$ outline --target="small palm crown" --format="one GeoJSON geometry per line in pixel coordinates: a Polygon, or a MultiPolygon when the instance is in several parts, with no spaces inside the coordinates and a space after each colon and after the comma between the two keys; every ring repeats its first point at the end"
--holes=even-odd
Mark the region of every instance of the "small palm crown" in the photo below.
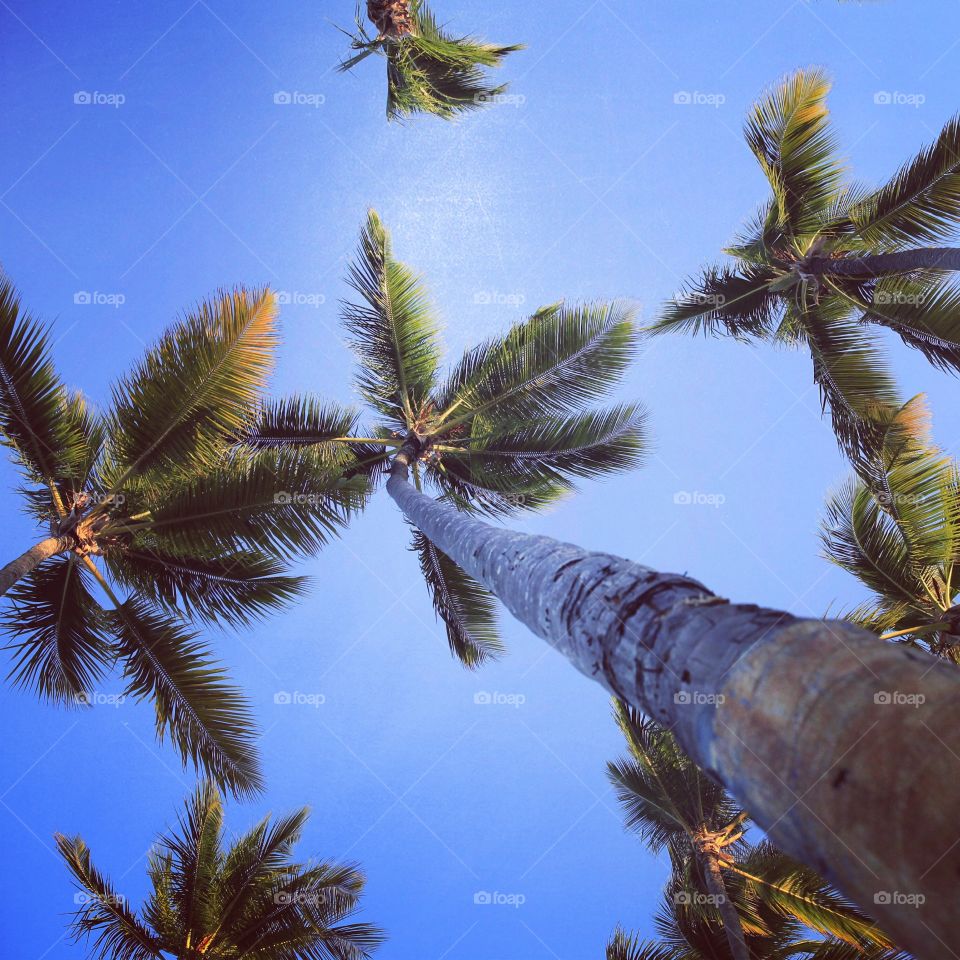
{"type": "MultiPolygon", "coordinates": [[[[352,450],[354,472],[378,480],[400,447],[412,454],[414,483],[425,484],[462,511],[497,516],[543,508],[574,489],[574,479],[599,476],[636,465],[644,444],[644,412],[633,402],[593,410],[587,404],[608,397],[632,360],[638,340],[630,309],[621,303],[545,307],[501,337],[495,337],[468,351],[446,376],[441,376],[439,327],[422,280],[393,257],[389,235],[377,215],[371,212],[362,234],[359,254],[348,278],[361,300],[344,305],[343,315],[359,364],[357,388],[376,419],[373,427],[358,437],[359,412],[307,398],[291,398],[272,405],[246,441],[250,446],[313,451],[321,462],[341,445],[352,450]]],[[[491,595],[416,530],[412,541],[436,609],[446,625],[451,650],[471,667],[501,651],[491,595]]]]}
{"type": "Polygon", "coordinates": [[[698,768],[680,749],[672,733],[618,700],[614,702],[614,715],[628,745],[629,756],[608,764],[608,776],[624,812],[627,829],[636,831],[652,853],[668,852],[672,870],[655,921],[660,940],[645,942],[618,929],[607,948],[607,960],[686,960],[732,956],[725,929],[721,896],[733,904],[750,957],[808,956],[806,949],[815,938],[824,947],[823,960],[866,956],[896,960],[888,940],[873,923],[811,870],[785,855],[766,839],[754,844],[745,839],[750,817],[716,781],[698,768]],[[707,881],[705,863],[713,857],[720,868],[723,892],[718,894],[707,881]]]}
{"type": "Polygon", "coordinates": [[[523,49],[522,45],[498,46],[467,37],[453,37],[442,28],[423,0],[367,0],[367,15],[378,31],[371,37],[358,13],[357,22],[358,33],[352,39],[352,48],[359,52],[341,64],[340,71],[348,71],[372,54],[380,54],[386,58],[388,84],[387,113],[388,119],[403,119],[422,113],[451,119],[459,114],[496,102],[506,89],[505,85],[490,85],[484,69],[498,67],[508,54],[523,49]]]}
{"type": "Polygon", "coordinates": [[[653,332],[677,330],[807,346],[812,356],[814,376],[842,447],[853,456],[877,447],[877,423],[887,406],[899,407],[895,385],[878,342],[867,323],[890,329],[940,368],[960,371],[960,290],[948,277],[960,267],[959,250],[928,246],[954,236],[960,219],[960,117],[949,121],[934,144],[903,166],[887,184],[871,192],[848,182],[838,155],[825,101],[831,85],[820,70],[806,70],[789,77],[757,104],[746,124],[745,137],[771,187],[771,197],[727,252],[734,264],[709,268],[689,284],[688,290],[667,305],[653,332]]]}
{"type": "Polygon", "coordinates": [[[220,794],[208,783],[188,799],[176,830],[159,837],[149,855],[150,897],[137,912],[92,863],[89,848],[81,838],[56,835],[57,846],[79,888],[71,930],[76,940],[90,943],[91,955],[102,960],[161,960],[169,956],[192,960],[320,960],[364,960],[384,938],[378,928],[362,922],[346,922],[357,909],[365,880],[356,865],[325,862],[306,864],[293,860],[293,848],[300,839],[309,814],[305,808],[271,823],[269,816],[227,846],[224,841],[223,807],[220,794]]]}
{"type": "Polygon", "coordinates": [[[326,472],[282,451],[241,451],[235,443],[257,414],[277,343],[275,298],[266,290],[225,293],[202,305],[172,328],[113,389],[110,409],[101,413],[65,387],[53,367],[47,331],[23,312],[10,282],[0,280],[0,434],[24,477],[23,495],[27,512],[56,539],[56,551],[13,585],[2,626],[14,639],[14,682],[58,703],[89,704],[91,691],[115,663],[120,663],[129,695],[155,702],[159,737],[168,732],[184,760],[189,756],[220,783],[240,792],[259,789],[261,781],[253,744],[254,726],[248,705],[188,625],[188,620],[243,625],[300,597],[306,584],[285,572],[292,552],[319,548],[363,501],[362,483],[343,479],[339,467],[326,472]],[[277,489],[310,494],[309,507],[277,503],[277,489]],[[103,607],[93,593],[96,584],[109,602],[103,607]]]}

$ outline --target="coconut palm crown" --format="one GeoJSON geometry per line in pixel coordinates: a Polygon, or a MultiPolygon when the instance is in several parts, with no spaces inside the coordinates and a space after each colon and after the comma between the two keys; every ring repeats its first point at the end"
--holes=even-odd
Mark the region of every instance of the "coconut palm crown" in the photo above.
{"type": "Polygon", "coordinates": [[[891,413],[876,455],[859,463],[857,474],[829,498],[821,534],[825,557],[855,576],[871,592],[871,598],[845,616],[888,639],[892,639],[960,663],[960,591],[956,571],[960,561],[960,472],[956,463],[933,445],[930,435],[930,416],[923,396],[918,396],[891,413]]]}
{"type": "Polygon", "coordinates": [[[317,549],[363,501],[362,490],[335,471],[326,483],[322,469],[281,452],[232,453],[237,433],[247,429],[257,412],[277,342],[275,301],[267,290],[227,292],[203,304],[172,327],[114,387],[108,410],[98,411],[64,385],[52,364],[48,329],[25,313],[9,281],[0,280],[0,434],[23,478],[20,494],[41,539],[0,572],[10,604],[1,619],[14,657],[9,679],[43,698],[65,705],[88,705],[97,683],[116,665],[122,672],[127,695],[155,703],[158,737],[168,735],[185,762],[188,756],[222,785],[243,793],[261,787],[250,710],[189,623],[246,624],[290,602],[303,592],[304,582],[285,573],[291,552],[317,549]],[[288,503],[278,503],[277,489],[291,492],[288,503]],[[309,506],[300,504],[292,494],[308,494],[309,506]]]}
{"type": "MultiPolygon", "coordinates": [[[[439,325],[422,280],[393,256],[389,235],[377,214],[372,211],[362,232],[359,253],[348,278],[360,301],[343,305],[343,316],[359,365],[356,384],[374,423],[360,431],[360,412],[306,397],[293,397],[271,404],[245,442],[253,449],[326,450],[348,447],[355,463],[351,471],[377,482],[402,446],[412,451],[414,483],[431,487],[444,500],[464,512],[497,516],[544,508],[574,489],[574,479],[600,476],[636,465],[644,444],[644,414],[639,405],[630,402],[596,409],[588,405],[609,396],[633,357],[637,339],[631,311],[624,303],[546,306],[509,330],[469,350],[445,375],[441,372],[439,325]]],[[[493,596],[415,529],[411,539],[435,607],[445,624],[451,650],[465,665],[474,666],[501,651],[493,596]]]]}
{"type": "Polygon", "coordinates": [[[727,791],[684,754],[671,733],[616,699],[613,712],[628,745],[629,756],[608,764],[608,775],[624,812],[627,828],[637,832],[652,853],[668,852],[672,872],[656,922],[663,942],[639,944],[618,931],[610,947],[628,951],[625,956],[648,957],[679,958],[733,958],[806,956],[801,947],[820,937],[850,951],[846,956],[885,955],[892,945],[873,923],[809,869],[797,863],[766,840],[753,844],[746,839],[750,818],[727,791]]]}
{"type": "Polygon", "coordinates": [[[377,30],[375,36],[368,33],[358,8],[357,34],[352,37],[352,48],[358,52],[341,64],[340,71],[348,71],[372,54],[383,55],[387,65],[387,115],[389,119],[405,119],[417,114],[431,114],[447,119],[495,102],[504,94],[507,85],[491,85],[484,70],[499,66],[508,54],[523,49],[522,45],[497,46],[468,36],[453,36],[442,27],[423,0],[367,0],[367,17],[377,30]]]}
{"type": "Polygon", "coordinates": [[[239,960],[363,960],[384,938],[377,928],[365,922],[346,922],[357,909],[365,880],[355,864],[296,862],[292,856],[309,816],[306,808],[271,822],[269,816],[230,843],[225,842],[223,801],[214,786],[206,783],[189,798],[174,830],[160,836],[149,853],[148,870],[151,892],[142,907],[136,911],[92,862],[89,849],[81,837],[56,836],[57,846],[79,889],[71,930],[76,942],[87,942],[90,956],[104,960],[239,960]]]}
{"type": "Polygon", "coordinates": [[[949,121],[936,139],[878,189],[869,190],[848,181],[838,155],[826,102],[830,84],[822,71],[814,69],[794,73],[758,102],[746,123],[745,137],[771,188],[771,197],[726,252],[732,262],[707,269],[665,308],[653,332],[684,331],[803,346],[811,352],[814,376],[842,447],[854,456],[876,445],[878,409],[899,405],[895,386],[872,326],[894,331],[907,345],[920,350],[933,365],[956,373],[960,368],[960,290],[950,277],[960,268],[960,248],[936,246],[955,237],[960,216],[960,116],[949,121]]]}

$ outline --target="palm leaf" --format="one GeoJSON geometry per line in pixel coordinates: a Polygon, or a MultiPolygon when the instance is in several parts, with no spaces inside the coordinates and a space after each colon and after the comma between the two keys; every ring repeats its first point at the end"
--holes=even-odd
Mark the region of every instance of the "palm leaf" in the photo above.
{"type": "Polygon", "coordinates": [[[613,936],[607,945],[605,953],[606,960],[693,960],[689,957],[672,945],[640,940],[638,936],[631,936],[618,927],[613,936]]]}
{"type": "Polygon", "coordinates": [[[109,417],[112,464],[108,483],[114,488],[132,474],[157,469],[166,472],[212,466],[221,455],[226,439],[240,433],[249,426],[272,365],[277,342],[276,331],[277,310],[274,295],[267,290],[238,290],[201,304],[162,338],[113,390],[113,408],[109,417]]]}
{"type": "Polygon", "coordinates": [[[955,116],[947,123],[934,143],[924,149],[911,161],[903,165],[889,182],[850,209],[850,218],[861,240],[870,247],[901,247],[905,245],[929,244],[952,237],[955,233],[960,212],[960,116],[955,116]]]}
{"type": "Polygon", "coordinates": [[[128,907],[124,898],[117,894],[109,882],[91,862],[89,849],[80,837],[69,838],[58,833],[55,837],[58,849],[79,886],[88,896],[82,908],[75,912],[71,930],[76,940],[93,938],[92,954],[102,960],[162,960],[160,945],[128,907]]]}
{"type": "Polygon", "coordinates": [[[745,126],[746,139],[771,185],[775,201],[775,218],[779,227],[803,250],[807,238],[818,231],[822,211],[832,203],[841,184],[842,169],[835,156],[836,146],[830,127],[826,99],[831,84],[820,69],[796,71],[756,104],[745,126]]]}
{"type": "Polygon", "coordinates": [[[412,550],[417,553],[422,573],[427,584],[436,613],[444,621],[451,653],[467,667],[474,668],[491,659],[495,659],[504,651],[496,621],[496,601],[492,595],[444,553],[437,548],[419,531],[414,530],[412,550]]]}
{"type": "Polygon", "coordinates": [[[140,599],[132,598],[106,615],[116,638],[118,653],[124,663],[130,693],[139,698],[151,698],[156,705],[158,737],[162,740],[167,731],[185,763],[188,757],[218,783],[241,795],[261,791],[262,783],[254,748],[255,730],[246,702],[238,690],[225,681],[224,671],[213,662],[202,644],[176,620],[152,609],[140,599]]]}
{"type": "Polygon", "coordinates": [[[665,306],[660,317],[648,330],[654,334],[679,331],[685,333],[711,335],[726,334],[740,339],[768,336],[781,317],[783,309],[779,295],[770,288],[775,276],[769,270],[755,267],[742,271],[735,269],[714,267],[706,269],[700,277],[688,284],[687,289],[665,306]]]}
{"type": "Polygon", "coordinates": [[[2,627],[18,641],[7,646],[14,651],[15,661],[8,678],[18,685],[33,690],[40,696],[59,702],[76,704],[85,702],[85,695],[102,676],[112,660],[99,608],[89,591],[89,577],[75,555],[53,559],[34,570],[10,591],[11,607],[2,613],[2,627]]]}
{"type": "Polygon", "coordinates": [[[363,304],[343,303],[343,317],[361,366],[357,384],[363,397],[400,429],[406,431],[420,413],[433,385],[438,363],[437,338],[438,328],[423,283],[407,267],[393,258],[389,235],[376,212],[371,210],[363,230],[357,259],[350,269],[350,285],[362,296],[363,304]]]}
{"type": "Polygon", "coordinates": [[[182,611],[187,617],[236,625],[249,625],[287,606],[304,595],[307,585],[305,578],[284,575],[285,568],[280,562],[257,551],[243,550],[208,558],[167,552],[161,546],[151,547],[148,533],[138,545],[107,554],[107,562],[116,580],[140,595],[173,611],[182,611]]]}

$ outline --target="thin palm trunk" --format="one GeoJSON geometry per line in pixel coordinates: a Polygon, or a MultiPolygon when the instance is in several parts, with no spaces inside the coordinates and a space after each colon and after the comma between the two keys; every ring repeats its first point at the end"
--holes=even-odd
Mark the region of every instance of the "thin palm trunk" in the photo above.
{"type": "Polygon", "coordinates": [[[49,537],[39,542],[27,550],[23,554],[0,569],[0,597],[4,594],[23,577],[31,572],[44,561],[58,554],[63,553],[70,549],[72,542],[70,538],[56,537],[49,537]]]}
{"type": "Polygon", "coordinates": [[[960,270],[960,248],[920,248],[882,254],[833,258],[825,257],[810,257],[802,262],[803,271],[816,275],[829,275],[877,278],[892,274],[904,274],[923,269],[960,270]]]}
{"type": "Polygon", "coordinates": [[[707,888],[714,900],[721,917],[726,938],[730,948],[733,960],[750,960],[750,955],[746,943],[740,917],[734,904],[728,895],[721,871],[719,854],[710,845],[697,843],[695,848],[702,867],[707,888]]]}
{"type": "Polygon", "coordinates": [[[396,459],[386,488],[406,517],[437,546],[498,597],[512,614],[607,690],[672,729],[686,753],[728,788],[782,849],[819,872],[872,913],[894,939],[919,956],[940,956],[945,945],[960,949],[960,927],[956,923],[956,885],[960,870],[960,845],[954,845],[959,807],[942,788],[956,779],[960,749],[960,678],[955,667],[913,650],[879,641],[877,637],[849,623],[797,619],[786,613],[725,601],[687,577],[660,573],[618,557],[589,552],[567,543],[490,526],[415,491],[406,479],[412,450],[405,446],[396,459]]]}

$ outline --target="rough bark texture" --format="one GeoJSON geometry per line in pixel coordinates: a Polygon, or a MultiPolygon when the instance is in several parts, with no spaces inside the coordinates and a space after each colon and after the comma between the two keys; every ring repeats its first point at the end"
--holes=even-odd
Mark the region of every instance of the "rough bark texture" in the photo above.
{"type": "Polygon", "coordinates": [[[868,277],[876,277],[892,274],[906,273],[920,269],[960,270],[960,248],[920,248],[891,253],[859,257],[849,256],[837,258],[813,257],[803,261],[803,271],[818,275],[828,275],[868,277]]]}
{"type": "Polygon", "coordinates": [[[722,919],[726,938],[730,948],[733,960],[750,960],[750,955],[746,943],[742,924],[734,904],[727,894],[721,870],[719,857],[716,852],[708,849],[698,849],[698,854],[704,873],[704,878],[710,894],[715,898],[717,907],[722,919]]]}
{"type": "Polygon", "coordinates": [[[0,570],[0,595],[5,594],[16,582],[29,573],[45,560],[57,554],[65,552],[71,548],[72,542],[70,538],[50,537],[36,544],[0,570]]]}
{"type": "Polygon", "coordinates": [[[512,614],[607,690],[670,727],[689,756],[721,781],[783,850],[824,875],[875,918],[893,939],[920,958],[944,957],[960,949],[957,898],[960,878],[960,674],[955,666],[880,639],[848,623],[797,619],[786,613],[722,600],[688,577],[660,573],[618,557],[591,552],[548,538],[523,534],[482,523],[411,489],[403,454],[395,463],[387,489],[404,513],[434,543],[500,598],[512,614]]]}
{"type": "Polygon", "coordinates": [[[414,19],[411,12],[409,0],[367,0],[367,11],[368,17],[375,26],[381,36],[395,38],[410,35],[414,30],[414,19]]]}

